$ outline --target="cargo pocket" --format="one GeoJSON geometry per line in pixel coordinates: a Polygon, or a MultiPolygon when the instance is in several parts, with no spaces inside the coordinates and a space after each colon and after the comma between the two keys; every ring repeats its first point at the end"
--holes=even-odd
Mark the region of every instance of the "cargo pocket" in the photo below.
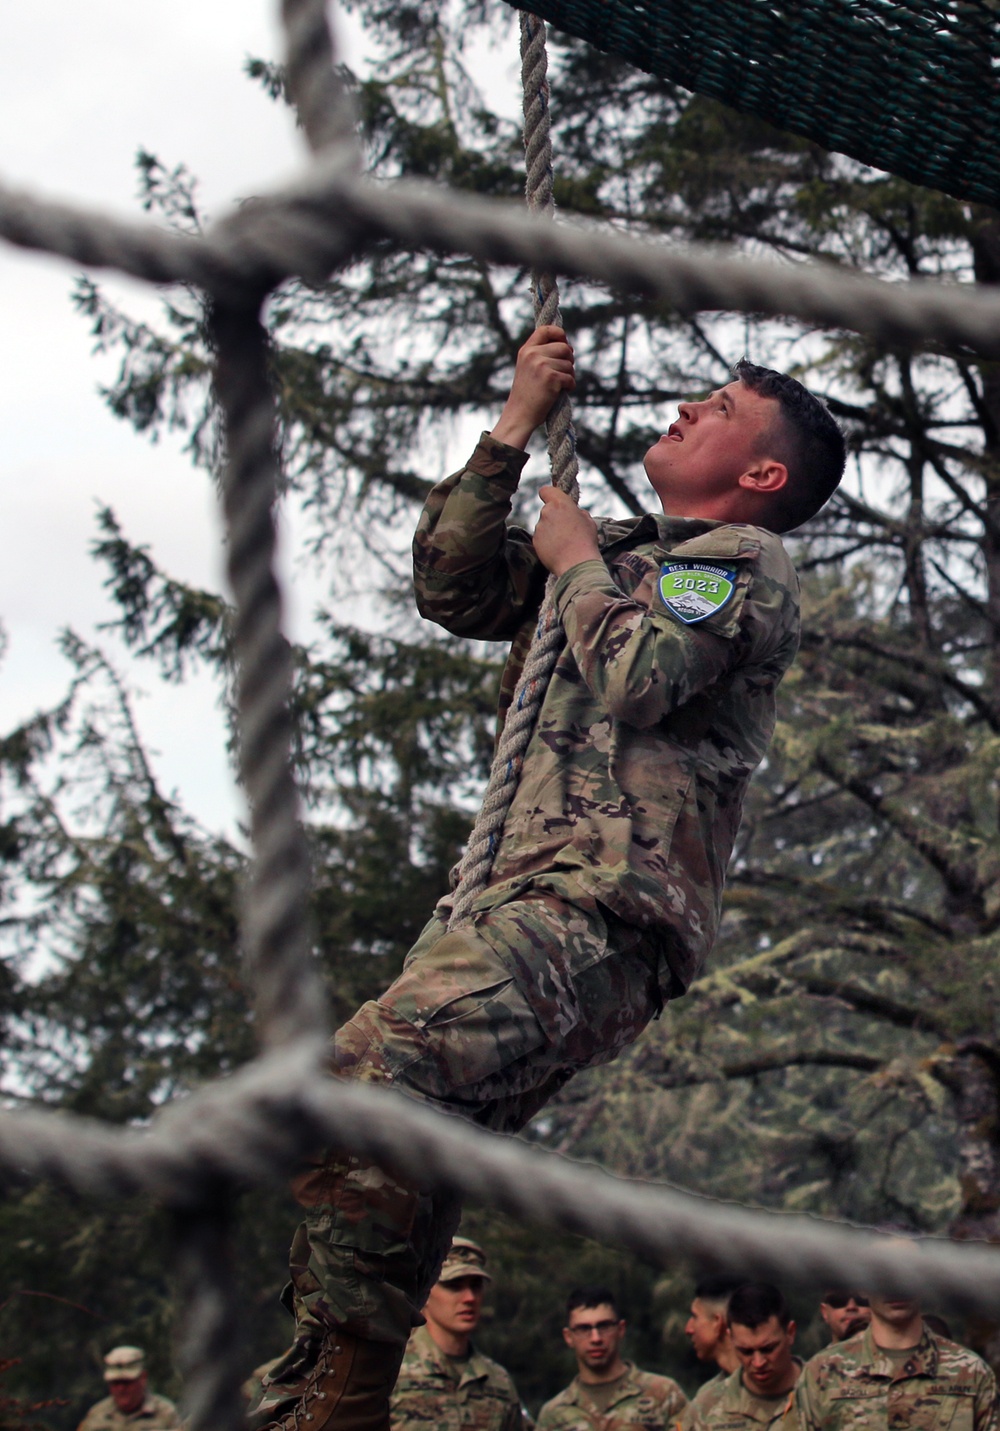
{"type": "Polygon", "coordinates": [[[537,895],[501,905],[478,918],[477,933],[494,948],[499,961],[508,969],[526,1001],[531,1005],[549,1046],[559,1046],[576,1027],[581,1017],[573,979],[580,973],[603,959],[608,945],[605,924],[598,911],[583,910],[554,896],[537,895]]]}
{"type": "Polygon", "coordinates": [[[539,1022],[512,975],[497,958],[490,945],[468,928],[442,938],[429,954],[409,967],[379,1002],[383,1009],[405,1019],[413,1030],[413,1042],[417,1057],[407,1064],[398,1081],[423,1096],[447,1102],[456,1092],[482,1084],[486,1097],[506,1090],[505,1072],[546,1043],[539,1022]]]}

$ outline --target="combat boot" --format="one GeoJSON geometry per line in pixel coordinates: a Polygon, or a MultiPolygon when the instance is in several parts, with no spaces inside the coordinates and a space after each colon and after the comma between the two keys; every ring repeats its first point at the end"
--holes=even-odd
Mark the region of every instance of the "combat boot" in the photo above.
{"type": "Polygon", "coordinates": [[[389,1401],[399,1370],[405,1348],[400,1345],[361,1338],[336,1329],[323,1339],[315,1364],[294,1405],[277,1419],[268,1422],[264,1431],[353,1431],[389,1431],[389,1401]]]}

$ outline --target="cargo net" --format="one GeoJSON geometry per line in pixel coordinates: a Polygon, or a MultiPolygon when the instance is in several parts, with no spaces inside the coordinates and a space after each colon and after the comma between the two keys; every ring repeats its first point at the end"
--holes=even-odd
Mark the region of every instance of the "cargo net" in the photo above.
{"type": "Polygon", "coordinates": [[[229,1230],[241,1189],[286,1177],[307,1151],[334,1144],[392,1165],[415,1180],[489,1203],[509,1214],[620,1246],[654,1262],[685,1260],[720,1270],[795,1283],[840,1284],[849,1266],[854,1285],[884,1286],[993,1315],[1000,1304],[1000,1256],[932,1237],[907,1246],[857,1227],[719,1203],[665,1186],[631,1182],[435,1113],[396,1094],[332,1080],[322,1070],[329,1030],[306,927],[308,856],[290,764],[289,650],[281,629],[281,595],[274,573],[275,417],[260,306],[276,286],[295,275],[315,284],[377,242],[580,276],[645,296],[684,313],[719,310],[791,315],[825,327],[867,333],[891,344],[946,343],[983,357],[1000,358],[1000,294],[954,285],[914,282],[889,285],[818,266],[780,267],[552,224],[544,215],[403,181],[376,184],[364,178],[351,105],[337,74],[323,0],[283,0],[288,79],[313,160],[281,189],[246,204],[199,237],[187,237],[0,189],[0,233],[8,242],[154,282],[198,285],[209,297],[216,359],[215,386],[224,421],[227,461],[223,484],[229,579],[234,597],[241,773],[249,804],[253,859],[243,910],[242,934],[263,1048],[242,1071],[164,1109],[147,1130],[126,1130],[64,1115],[21,1112],[0,1115],[0,1173],[7,1180],[51,1179],[79,1194],[102,1199],[144,1195],[171,1211],[180,1306],[178,1354],[192,1431],[237,1431],[244,1421],[238,1385],[246,1374],[229,1230]]]}

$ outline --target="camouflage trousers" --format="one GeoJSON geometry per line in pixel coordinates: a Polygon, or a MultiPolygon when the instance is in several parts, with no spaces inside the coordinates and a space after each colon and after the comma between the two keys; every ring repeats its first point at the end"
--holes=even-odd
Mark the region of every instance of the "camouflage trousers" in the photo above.
{"type": "MultiPolygon", "coordinates": [[[[478,915],[474,923],[449,933],[437,912],[408,955],[401,974],[381,998],[365,1005],[335,1036],[332,1067],[337,1076],[391,1085],[438,1108],[500,1132],[516,1133],[577,1070],[608,1061],[632,1043],[660,1007],[655,958],[643,944],[643,935],[602,908],[586,910],[540,893],[478,915]]],[[[332,1149],[309,1162],[292,1186],[307,1215],[291,1243],[291,1288],[299,1345],[333,1324],[375,1341],[406,1342],[434,1281],[462,1214],[458,1198],[416,1186],[389,1168],[332,1149]]]]}

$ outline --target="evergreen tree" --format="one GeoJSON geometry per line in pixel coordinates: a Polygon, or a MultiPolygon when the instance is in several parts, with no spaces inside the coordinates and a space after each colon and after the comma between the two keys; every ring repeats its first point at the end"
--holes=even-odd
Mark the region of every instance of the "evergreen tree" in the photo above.
{"type": "MultiPolygon", "coordinates": [[[[823,391],[848,430],[855,461],[847,488],[795,541],[806,585],[804,650],[783,688],[780,732],[750,799],[733,865],[722,937],[709,971],[623,1060],[573,1081],[528,1136],[641,1177],[666,1177],[716,1195],[861,1219],[903,1216],[928,1229],[994,1237],[999,1200],[996,924],[1000,898],[997,831],[1000,390],[995,367],[958,350],[891,351],[863,338],[717,314],[684,320],[589,283],[566,284],[563,306],[578,358],[577,424],[585,503],[605,512],[638,512],[647,504],[640,462],[682,395],[723,384],[741,349],[823,391]]],[[[288,500],[302,505],[334,595],[295,657],[296,754],[315,859],[315,945],[340,1017],[391,979],[457,857],[489,759],[499,653],[435,637],[408,615],[405,547],[422,495],[500,408],[527,323],[526,274],[381,245],[316,287],[290,283],[268,306],[288,500]],[[373,632],[336,620],[336,598],[381,588],[373,632]]],[[[234,908],[245,852],[199,828],[157,790],[122,681],[96,650],[67,637],[76,675],[67,699],[0,744],[4,1014],[10,1097],[141,1124],[168,1098],[252,1056],[252,1012],[241,974],[234,908]]],[[[996,279],[999,249],[995,216],[875,173],[643,75],[577,42],[555,38],[552,63],[558,204],[565,214],[666,240],[723,240],[790,264],[807,257],[885,275],[996,279]]],[[[81,1367],[80,1347],[146,1339],[161,1389],[169,1392],[169,1294],[159,1216],[142,1207],[98,1211],[38,1188],[5,1203],[3,1331],[23,1361],[15,1391],[46,1385],[85,1403],[97,1363],[81,1367]],[[52,1265],[54,1227],[67,1251],[52,1265]]],[[[515,53],[511,16],[470,1],[357,4],[379,62],[354,85],[372,169],[511,199],[521,187],[518,131],[479,92],[467,58],[485,34],[515,53]]],[[[662,1313],[676,1332],[690,1285],[675,1277],[654,1297],[653,1272],[570,1239],[541,1238],[474,1209],[468,1227],[499,1250],[498,1317],[482,1341],[512,1368],[534,1406],[560,1386],[564,1369],[552,1363],[568,1267],[614,1277],[633,1303],[646,1359],[676,1369],[676,1344],[657,1361],[654,1325],[662,1313]]],[[[131,320],[88,279],[77,295],[99,341],[122,359],[106,402],[141,433],[182,427],[194,458],[214,477],[218,456],[204,315],[196,294],[171,293],[160,327],[131,320]]],[[[176,582],[105,512],[97,545],[131,650],[173,681],[200,662],[214,671],[225,702],[231,677],[226,600],[176,582]]],[[[294,1209],[276,1193],[247,1199],[243,1238],[247,1306],[255,1311],[247,1365],[279,1350],[282,1328],[274,1304],[294,1209]]],[[[146,207],[184,229],[202,224],[192,177],[141,155],[146,207]]],[[[250,72],[280,100],[281,70],[257,61],[250,72]]],[[[546,479],[536,459],[517,510],[530,523],[533,486],[546,479]]]]}

